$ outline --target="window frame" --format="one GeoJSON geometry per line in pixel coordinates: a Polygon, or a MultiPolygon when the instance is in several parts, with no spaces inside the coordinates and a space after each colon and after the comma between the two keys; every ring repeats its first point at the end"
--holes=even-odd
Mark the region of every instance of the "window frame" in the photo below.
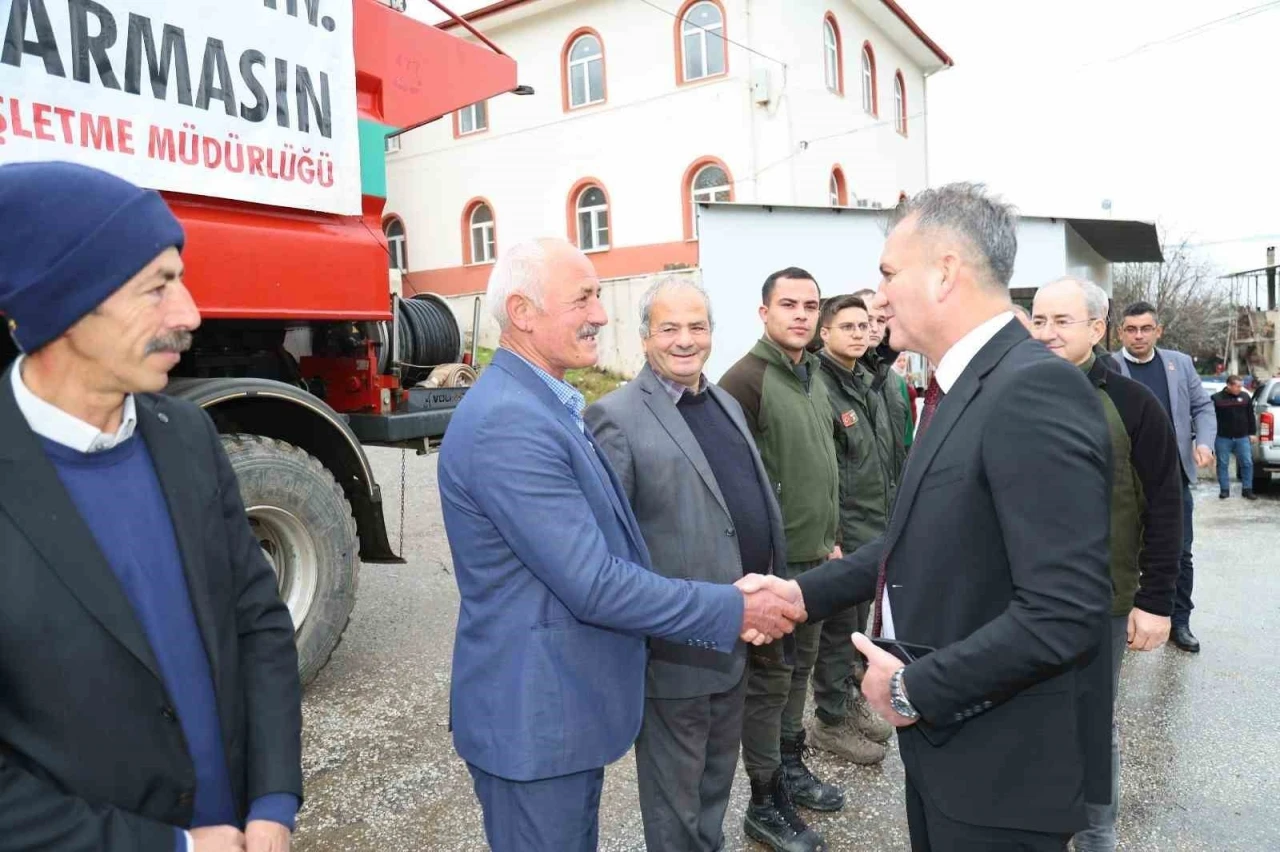
{"type": "Polygon", "coordinates": [[[865,113],[873,117],[878,117],[878,100],[876,59],[874,49],[868,40],[863,45],[861,54],[860,75],[862,106],[865,113]]]}
{"type": "Polygon", "coordinates": [[[488,265],[493,263],[497,254],[497,229],[496,212],[492,203],[485,198],[480,197],[470,200],[464,207],[462,219],[463,259],[466,266],[488,265]],[[488,256],[483,258],[477,258],[475,250],[475,233],[478,229],[482,235],[482,245],[486,247],[488,256]],[[475,215],[482,207],[488,211],[490,218],[488,222],[475,223],[475,215]]]}
{"type": "Polygon", "coordinates": [[[729,202],[734,201],[736,195],[735,184],[732,172],[724,161],[713,156],[706,156],[696,159],[686,170],[681,184],[682,200],[682,207],[684,215],[683,227],[685,241],[698,240],[696,219],[694,186],[698,177],[706,168],[714,166],[720,169],[726,178],[727,184],[698,191],[698,194],[716,193],[727,189],[729,202]]]}
{"type": "Polygon", "coordinates": [[[831,207],[847,207],[849,197],[846,178],[840,165],[836,164],[830,171],[828,186],[828,199],[831,207]],[[835,192],[830,191],[834,185],[835,192]]]}
{"type": "Polygon", "coordinates": [[[827,12],[823,19],[823,52],[824,82],[828,90],[839,95],[844,96],[843,54],[842,37],[838,24],[833,13],[827,12]],[[831,34],[832,42],[827,41],[827,34],[831,34]],[[828,67],[829,59],[832,63],[832,67],[828,67]]]}
{"type": "Polygon", "coordinates": [[[727,31],[727,17],[723,4],[718,0],[686,0],[675,16],[674,40],[677,84],[682,86],[725,77],[729,74],[729,57],[727,31]],[[684,37],[686,25],[696,30],[700,40],[702,50],[701,63],[704,73],[693,78],[685,75],[686,62],[684,37]],[[689,14],[699,6],[705,4],[716,8],[721,18],[718,27],[704,27],[687,21],[689,14]],[[713,73],[706,73],[708,65],[707,60],[709,53],[707,45],[709,34],[718,34],[721,44],[723,70],[713,73]]]}
{"type": "Polygon", "coordinates": [[[407,272],[407,230],[403,218],[398,215],[392,214],[385,218],[382,225],[382,230],[388,246],[389,269],[397,269],[403,273],[407,272]],[[392,227],[398,225],[400,233],[393,236],[389,231],[392,227]],[[398,259],[400,265],[395,265],[398,259]]]}
{"type": "Polygon", "coordinates": [[[597,31],[589,27],[581,27],[573,32],[566,40],[562,49],[561,70],[562,96],[562,107],[564,112],[575,111],[607,103],[608,97],[607,68],[606,50],[604,40],[597,31]],[[594,38],[599,48],[599,55],[583,60],[571,60],[572,50],[580,40],[587,37],[594,38]],[[584,70],[584,87],[588,100],[581,104],[573,105],[572,80],[572,71],[576,64],[581,64],[584,70]],[[589,62],[600,61],[601,73],[601,88],[600,97],[594,101],[590,99],[590,85],[589,62]]]}
{"type": "Polygon", "coordinates": [[[472,136],[487,132],[489,128],[487,103],[487,98],[456,110],[453,114],[453,126],[455,138],[459,138],[472,136]],[[470,131],[463,128],[463,115],[470,110],[473,127],[470,131]],[[478,110],[483,110],[484,116],[484,126],[476,126],[476,119],[478,110]]]}
{"type": "Polygon", "coordinates": [[[907,95],[904,75],[901,70],[897,70],[894,77],[895,121],[895,128],[899,134],[905,137],[908,135],[907,95]]]}
{"type": "Polygon", "coordinates": [[[610,198],[602,183],[593,179],[585,179],[576,183],[570,194],[570,206],[572,227],[570,231],[571,240],[583,253],[595,253],[607,251],[612,248],[612,222],[610,198]],[[603,203],[584,207],[582,203],[584,196],[593,189],[599,190],[604,199],[603,203]],[[588,246],[581,227],[581,215],[584,213],[588,214],[590,222],[589,232],[592,245],[588,246]],[[604,213],[605,223],[601,229],[600,213],[604,213]],[[604,233],[604,243],[599,242],[599,236],[602,229],[604,233]]]}

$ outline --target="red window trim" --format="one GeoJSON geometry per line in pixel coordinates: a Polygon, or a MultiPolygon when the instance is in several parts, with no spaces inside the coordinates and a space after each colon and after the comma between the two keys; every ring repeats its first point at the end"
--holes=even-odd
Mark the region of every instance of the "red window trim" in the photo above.
{"type": "Polygon", "coordinates": [[[723,3],[719,0],[684,0],[675,17],[674,35],[676,84],[679,86],[692,85],[728,76],[730,70],[728,44],[728,22],[723,3]],[[718,7],[722,20],[721,34],[724,54],[724,69],[722,73],[700,77],[693,80],[685,80],[684,75],[683,48],[682,30],[686,14],[690,8],[700,2],[709,2],[718,7]]]}
{"type": "MultiPolygon", "coordinates": [[[[838,22],[833,12],[827,11],[824,17],[824,23],[829,22],[833,29],[836,43],[837,89],[826,88],[843,97],[845,93],[843,44],[842,36],[838,22]]],[[[824,74],[824,86],[825,82],[825,30],[823,36],[822,50],[824,74]]]]}
{"type": "Polygon", "coordinates": [[[859,59],[859,97],[861,98],[862,73],[861,58],[863,53],[869,56],[871,68],[871,116],[878,118],[878,77],[877,62],[874,49],[869,40],[864,42],[859,59]]]}
{"type": "Polygon", "coordinates": [[[588,253],[593,255],[606,253],[612,250],[615,244],[615,238],[613,208],[609,191],[603,182],[593,177],[584,177],[575,182],[569,191],[566,201],[566,222],[568,238],[571,244],[581,249],[577,221],[577,201],[582,192],[592,186],[599,188],[605,196],[607,209],[609,214],[609,244],[606,248],[592,249],[588,253]]]}
{"type": "Polygon", "coordinates": [[[588,27],[580,27],[571,33],[562,46],[560,69],[561,73],[562,111],[567,112],[603,106],[608,103],[608,69],[607,54],[604,40],[594,28],[588,27]],[[603,100],[572,107],[570,98],[569,57],[570,50],[577,39],[585,35],[591,35],[598,41],[601,51],[603,100]]]}
{"type": "Polygon", "coordinates": [[[708,155],[698,158],[686,169],[681,183],[683,222],[683,236],[686,241],[695,240],[693,224],[693,212],[692,198],[693,182],[697,174],[703,167],[711,165],[717,166],[723,170],[729,182],[730,201],[735,201],[735,182],[731,171],[724,161],[716,157],[708,155]]]}
{"type": "MultiPolygon", "coordinates": [[[[841,166],[837,162],[832,169],[829,178],[835,177],[837,185],[837,195],[838,205],[842,207],[848,206],[848,198],[847,183],[841,166]]],[[[829,185],[828,187],[828,196],[829,194],[829,185]]]]}
{"type": "MultiPolygon", "coordinates": [[[[384,238],[386,240],[386,229],[388,224],[393,220],[399,222],[404,233],[403,251],[404,255],[404,272],[407,273],[409,268],[409,251],[408,228],[402,216],[398,214],[392,213],[384,216],[381,225],[384,238]]],[[[388,242],[387,250],[390,255],[390,247],[388,242]]]]}
{"type": "Polygon", "coordinates": [[[903,137],[907,137],[909,129],[908,112],[908,102],[907,89],[903,72],[899,68],[895,73],[894,78],[896,86],[900,86],[902,95],[900,109],[895,102],[895,109],[900,110],[899,114],[895,116],[895,126],[900,122],[901,126],[895,128],[903,137]]]}
{"type": "Polygon", "coordinates": [[[496,258],[498,250],[498,233],[496,209],[488,199],[482,196],[476,196],[467,202],[463,208],[461,218],[461,231],[463,250],[463,266],[482,265],[491,264],[496,258]],[[493,217],[493,230],[494,258],[488,261],[476,262],[472,253],[471,233],[471,217],[475,208],[483,204],[488,207],[493,217]]]}

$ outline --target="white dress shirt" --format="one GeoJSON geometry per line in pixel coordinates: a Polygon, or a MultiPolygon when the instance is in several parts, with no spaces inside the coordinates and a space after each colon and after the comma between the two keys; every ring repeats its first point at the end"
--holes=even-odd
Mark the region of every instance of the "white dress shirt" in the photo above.
{"type": "Polygon", "coordinates": [[[1133,363],[1142,364],[1150,363],[1156,356],[1156,351],[1155,346],[1145,359],[1140,359],[1130,353],[1127,348],[1122,347],[1121,351],[1123,358],[1133,363]]]}
{"type": "Polygon", "coordinates": [[[94,426],[37,397],[26,385],[21,376],[21,368],[25,356],[20,356],[12,367],[11,382],[17,406],[31,428],[37,435],[82,453],[94,453],[112,449],[132,436],[137,426],[136,404],[132,395],[126,395],[121,423],[114,434],[104,433],[94,426]]]}
{"type": "MultiPolygon", "coordinates": [[[[972,360],[984,346],[988,344],[1005,325],[1015,317],[1012,311],[1005,311],[993,317],[974,328],[952,346],[941,358],[934,373],[934,377],[943,393],[948,393],[972,360]]],[[[882,594],[881,610],[882,614],[881,634],[885,638],[896,638],[889,599],[889,585],[887,581],[882,594]]]]}

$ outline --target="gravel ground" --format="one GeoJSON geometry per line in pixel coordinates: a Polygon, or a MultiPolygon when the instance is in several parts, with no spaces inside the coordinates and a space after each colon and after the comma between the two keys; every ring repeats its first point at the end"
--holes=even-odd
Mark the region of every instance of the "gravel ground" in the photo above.
{"type": "MultiPolygon", "coordinates": [[[[1147,852],[1170,850],[1280,850],[1280,738],[1271,701],[1280,689],[1273,642],[1280,623],[1280,488],[1255,503],[1217,499],[1216,484],[1202,483],[1196,495],[1197,610],[1191,622],[1205,649],[1197,657],[1169,648],[1126,658],[1120,700],[1124,762],[1120,849],[1147,852]]],[[[389,850],[485,850],[480,814],[465,766],[453,751],[447,727],[450,654],[458,601],[439,508],[435,458],[409,454],[404,550],[407,566],[363,566],[357,607],[347,634],[328,667],[309,688],[304,701],[304,765],[307,797],[294,847],[302,852],[389,850]]],[[[819,757],[811,762],[817,774],[844,787],[848,802],[842,813],[810,815],[835,852],[872,852],[907,849],[901,763],[894,748],[878,768],[851,767],[819,757]]],[[[638,852],[644,849],[632,758],[627,757],[607,769],[601,812],[601,849],[638,852]]],[[[384,490],[392,539],[397,536],[401,452],[375,449],[370,454],[384,490]]],[[[726,823],[727,850],[763,849],[742,837],[741,818],[747,799],[746,779],[740,771],[726,823]]]]}

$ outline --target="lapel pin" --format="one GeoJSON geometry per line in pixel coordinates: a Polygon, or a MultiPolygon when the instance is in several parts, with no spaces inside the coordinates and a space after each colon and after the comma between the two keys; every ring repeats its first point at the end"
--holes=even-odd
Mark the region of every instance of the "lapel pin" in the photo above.
{"type": "Polygon", "coordinates": [[[169,421],[168,415],[162,412],[157,412],[157,418],[163,423],[168,423],[169,421]]]}

